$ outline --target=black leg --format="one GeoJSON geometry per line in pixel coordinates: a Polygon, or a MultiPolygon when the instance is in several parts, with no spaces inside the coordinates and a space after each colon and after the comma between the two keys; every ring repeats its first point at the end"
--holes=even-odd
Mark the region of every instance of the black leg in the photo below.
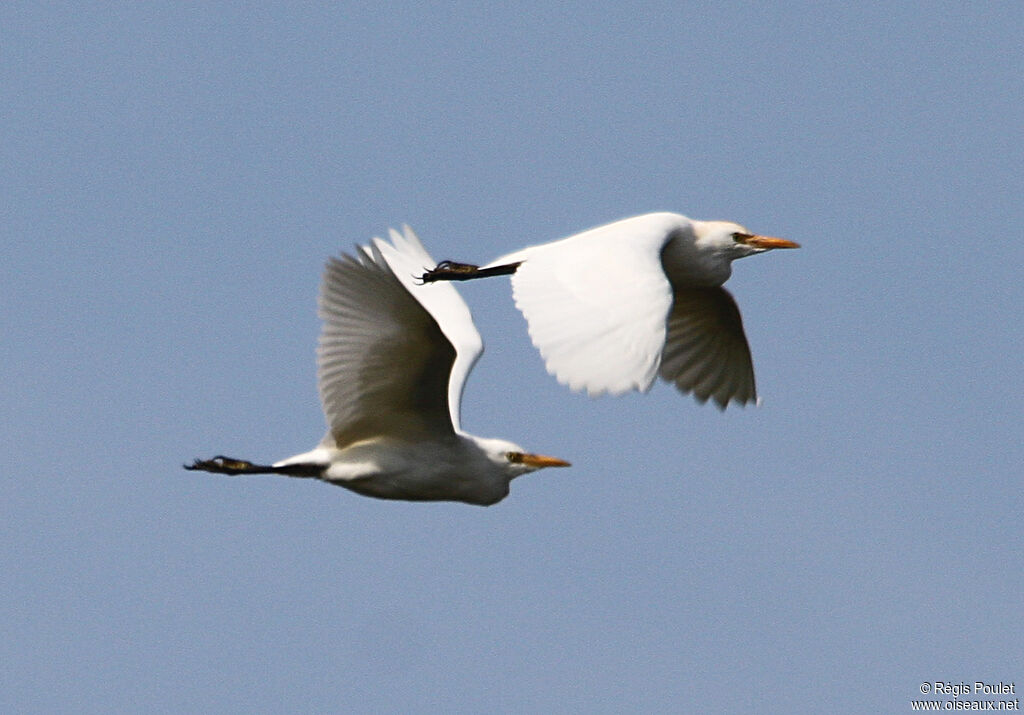
{"type": "Polygon", "coordinates": [[[197,459],[190,465],[182,465],[187,470],[197,470],[230,475],[245,474],[274,473],[276,469],[267,465],[256,465],[248,461],[231,458],[221,455],[208,460],[201,460],[197,459]]]}
{"type": "Polygon", "coordinates": [[[204,471],[214,473],[230,475],[251,474],[276,474],[293,477],[304,478],[320,478],[327,465],[311,463],[298,463],[281,466],[263,465],[257,465],[245,460],[241,460],[219,455],[207,460],[195,459],[191,465],[183,465],[184,469],[192,471],[204,471]]]}
{"type": "Polygon", "coordinates": [[[426,271],[420,278],[423,283],[428,283],[438,281],[462,281],[490,277],[498,275],[509,275],[515,272],[519,266],[520,262],[482,269],[475,265],[445,260],[441,262],[433,269],[426,271]]]}

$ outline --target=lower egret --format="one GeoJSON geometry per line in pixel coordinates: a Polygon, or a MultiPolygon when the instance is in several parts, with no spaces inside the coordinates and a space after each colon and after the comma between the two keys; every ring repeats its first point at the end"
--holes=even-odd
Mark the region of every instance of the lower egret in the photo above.
{"type": "Polygon", "coordinates": [[[465,303],[451,284],[420,285],[414,275],[434,262],[408,225],[403,236],[392,230],[390,244],[378,238],[353,256],[346,255],[328,260],[319,297],[319,314],[324,322],[317,353],[319,393],[329,429],[317,448],[266,466],[222,456],[192,462],[184,468],[224,474],[271,474],[320,479],[370,497],[419,501],[453,501],[481,505],[492,505],[508,495],[511,479],[544,467],[570,466],[567,461],[526,452],[511,441],[475,437],[460,429],[460,402],[465,380],[482,351],[482,341],[465,303]]]}

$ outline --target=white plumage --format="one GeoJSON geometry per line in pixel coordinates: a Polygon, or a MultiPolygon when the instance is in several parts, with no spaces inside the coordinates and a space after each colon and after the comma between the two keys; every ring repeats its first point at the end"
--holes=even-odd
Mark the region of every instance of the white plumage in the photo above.
{"type": "Polygon", "coordinates": [[[692,220],[679,214],[662,212],[642,215],[611,223],[553,242],[518,250],[482,267],[446,262],[422,276],[427,281],[461,280],[510,273],[515,301],[528,323],[531,339],[542,355],[549,372],[573,390],[586,390],[591,396],[648,390],[658,375],[703,402],[712,399],[723,409],[730,401],[741,404],[756,401],[753,365],[740,314],[732,295],[721,286],[730,277],[732,260],[775,248],[796,248],[793,241],[756,235],[732,222],[692,220]]]}
{"type": "Polygon", "coordinates": [[[445,283],[421,285],[414,276],[433,261],[411,229],[405,226],[403,235],[390,231],[391,243],[375,238],[370,246],[361,247],[356,255],[328,259],[319,300],[319,313],[324,322],[317,353],[319,391],[329,430],[317,448],[267,466],[221,456],[208,460],[196,460],[188,469],[230,474],[271,473],[322,479],[364,495],[389,499],[458,501],[483,505],[492,504],[507,496],[512,478],[546,466],[569,466],[564,460],[527,453],[520,446],[504,440],[479,438],[461,431],[460,402],[465,380],[484,348],[468,308],[452,285],[445,283]]]}

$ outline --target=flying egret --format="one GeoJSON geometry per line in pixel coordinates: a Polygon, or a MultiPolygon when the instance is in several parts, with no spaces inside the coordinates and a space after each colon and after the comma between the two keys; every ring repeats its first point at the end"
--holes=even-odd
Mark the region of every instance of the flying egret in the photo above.
{"type": "Polygon", "coordinates": [[[730,277],[732,260],[778,248],[799,248],[794,241],[753,234],[738,224],[721,221],[697,221],[675,213],[657,212],[624,219],[553,242],[519,250],[481,267],[446,260],[420,277],[428,283],[510,274],[515,302],[527,320],[531,339],[541,354],[550,373],[573,390],[585,390],[592,396],[649,390],[657,374],[703,403],[712,398],[722,410],[731,401],[740,405],[757,400],[751,355],[736,302],[722,285],[730,277]]]}
{"type": "Polygon", "coordinates": [[[511,479],[544,467],[569,466],[566,460],[529,453],[510,441],[475,437],[460,429],[460,402],[465,380],[484,347],[466,304],[451,284],[420,285],[414,275],[434,263],[412,230],[405,225],[403,236],[391,230],[391,245],[377,237],[353,257],[344,254],[327,262],[319,298],[319,314],[324,322],[317,353],[319,394],[329,427],[326,435],[317,448],[266,466],[222,456],[185,465],[185,469],[227,474],[273,474],[321,479],[367,496],[416,501],[455,501],[481,505],[492,505],[507,496],[511,479]]]}

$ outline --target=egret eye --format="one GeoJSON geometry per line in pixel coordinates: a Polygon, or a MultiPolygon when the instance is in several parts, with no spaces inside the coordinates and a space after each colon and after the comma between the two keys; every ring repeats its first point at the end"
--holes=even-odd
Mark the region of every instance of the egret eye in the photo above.
{"type": "Polygon", "coordinates": [[[511,463],[520,463],[523,461],[524,453],[511,451],[506,453],[505,458],[511,463]]]}
{"type": "Polygon", "coordinates": [[[733,240],[737,243],[745,243],[754,236],[751,234],[740,232],[733,232],[732,235],[733,240]]]}

